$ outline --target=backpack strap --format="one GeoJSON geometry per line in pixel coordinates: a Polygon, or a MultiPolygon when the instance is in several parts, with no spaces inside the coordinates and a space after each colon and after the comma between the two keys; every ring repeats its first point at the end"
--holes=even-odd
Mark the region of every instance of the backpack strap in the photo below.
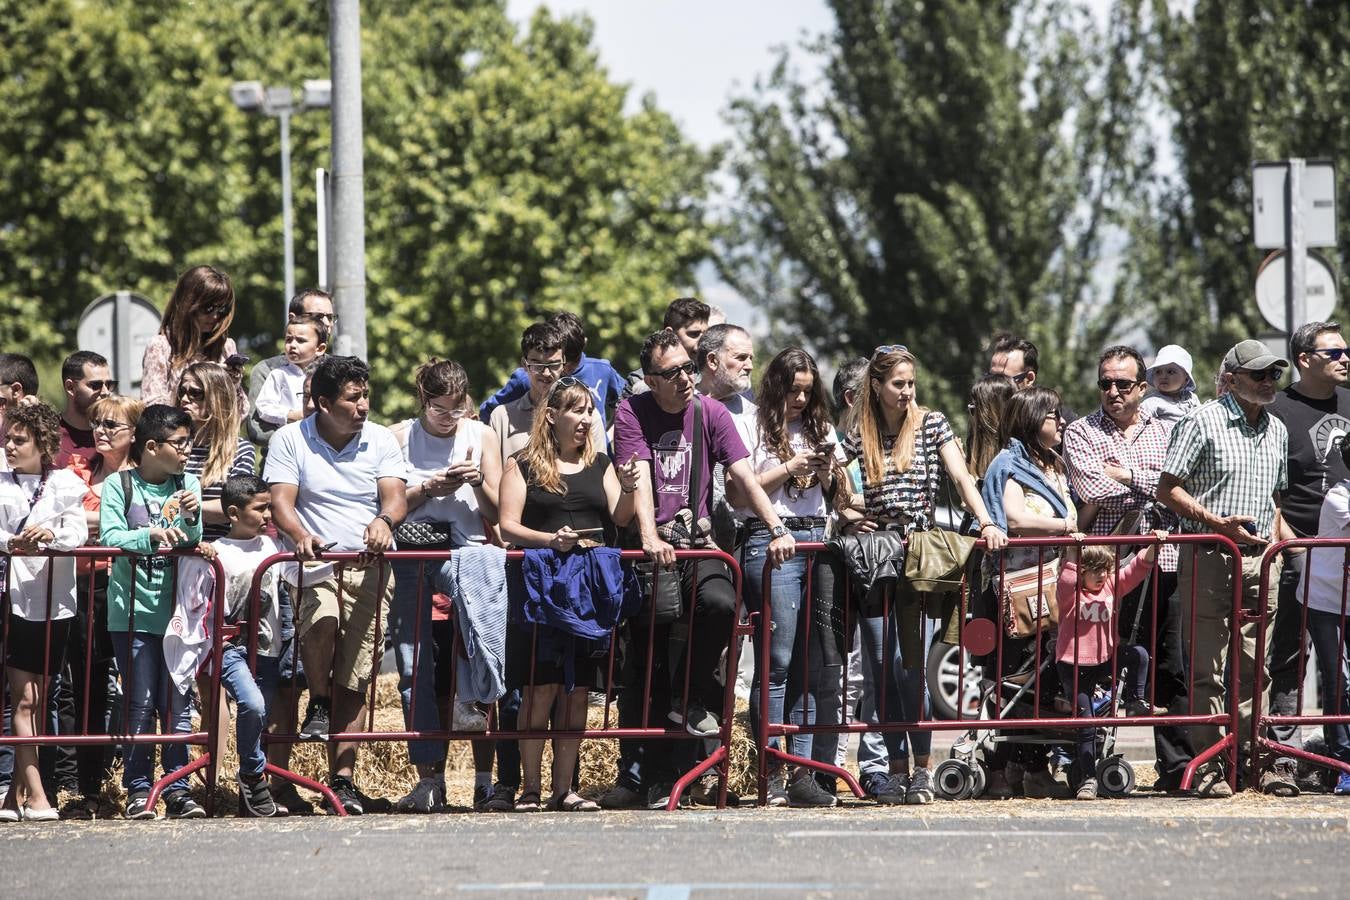
{"type": "Polygon", "coordinates": [[[123,513],[124,521],[128,518],[131,503],[133,486],[130,469],[124,469],[119,472],[119,477],[123,493],[123,513]]]}

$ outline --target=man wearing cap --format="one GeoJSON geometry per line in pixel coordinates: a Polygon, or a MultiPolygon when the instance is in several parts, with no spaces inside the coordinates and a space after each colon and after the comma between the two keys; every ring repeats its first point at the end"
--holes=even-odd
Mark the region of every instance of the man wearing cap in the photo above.
{"type": "MultiPolygon", "coordinates": [[[[1184,533],[1219,533],[1240,546],[1243,606],[1252,610],[1258,603],[1261,553],[1282,531],[1279,496],[1287,486],[1288,434],[1283,422],[1267,413],[1288,363],[1257,340],[1245,340],[1234,346],[1224,357],[1220,379],[1224,392],[1218,400],[1206,404],[1175,426],[1159,482],[1158,499],[1181,517],[1184,533]]],[[[1232,614],[1233,564],[1230,553],[1202,546],[1181,552],[1178,592],[1182,605],[1183,634],[1193,658],[1193,706],[1196,714],[1222,714],[1232,614]]],[[[1256,625],[1242,625],[1238,674],[1242,695],[1240,707],[1239,759],[1245,759],[1250,750],[1253,678],[1255,673],[1256,625]]],[[[1217,757],[1202,768],[1196,787],[1199,796],[1232,796],[1217,757]]],[[[1192,743],[1198,752],[1219,742],[1222,730],[1216,724],[1192,727],[1192,743]]],[[[1275,559],[1270,570],[1277,578],[1281,563],[1275,559]]],[[[1278,776],[1269,771],[1262,776],[1262,784],[1278,776]]],[[[1266,614],[1273,612],[1274,594],[1268,600],[1266,614]]]]}
{"type": "MultiPolygon", "coordinates": [[[[1278,393],[1268,412],[1283,422],[1289,432],[1288,487],[1282,497],[1283,518],[1292,537],[1316,537],[1322,503],[1328,489],[1350,476],[1342,460],[1341,443],[1350,430],[1350,392],[1345,388],[1349,366],[1345,341],[1339,323],[1318,321],[1303,325],[1294,331],[1290,345],[1299,380],[1278,393]]],[[[1273,715],[1298,715],[1299,665],[1303,612],[1299,596],[1303,582],[1305,549],[1286,550],[1274,625],[1269,638],[1270,710],[1273,715]]],[[[1274,726],[1271,730],[1274,740],[1297,747],[1301,746],[1297,726],[1274,726]]],[[[1273,768],[1293,787],[1296,768],[1293,758],[1281,758],[1273,768]]],[[[1296,788],[1285,788],[1284,794],[1296,793],[1296,788]]]]}
{"type": "MultiPolygon", "coordinates": [[[[1144,360],[1137,350],[1119,344],[1106,349],[1099,359],[1097,384],[1101,398],[1101,409],[1066,426],[1063,438],[1064,458],[1073,490],[1086,503],[1095,505],[1098,511],[1084,531],[1091,535],[1146,534],[1158,529],[1176,530],[1177,517],[1155,502],[1160,475],[1167,452],[1172,425],[1140,408],[1144,395],[1144,360]]],[[[1117,621],[1122,643],[1147,646],[1155,660],[1155,676],[1151,695],[1158,708],[1184,712],[1188,705],[1188,689],[1182,644],[1180,602],[1175,595],[1179,555],[1177,544],[1163,544],[1158,554],[1158,567],[1152,576],[1157,582],[1157,610],[1153,610],[1154,589],[1143,584],[1121,598],[1117,621]]],[[[1185,728],[1162,725],[1154,729],[1156,780],[1155,790],[1176,791],[1193,754],[1185,728]]]]}

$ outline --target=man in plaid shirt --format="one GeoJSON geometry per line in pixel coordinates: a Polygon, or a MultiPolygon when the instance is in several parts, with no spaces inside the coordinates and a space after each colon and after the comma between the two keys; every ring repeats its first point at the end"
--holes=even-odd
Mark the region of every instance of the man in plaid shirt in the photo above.
{"type": "MultiPolygon", "coordinates": [[[[1145,364],[1137,349],[1115,345],[1103,351],[1098,368],[1101,409],[1068,425],[1063,438],[1064,456],[1072,486],[1084,504],[1083,521],[1092,516],[1088,534],[1147,533],[1157,529],[1176,530],[1179,523],[1174,514],[1154,501],[1169,442],[1171,424],[1142,412],[1140,406],[1146,391],[1145,364]]],[[[1180,602],[1175,595],[1178,565],[1178,545],[1163,544],[1151,580],[1156,580],[1157,612],[1152,612],[1153,585],[1146,583],[1122,597],[1117,621],[1122,644],[1143,644],[1156,661],[1156,676],[1150,692],[1156,707],[1185,713],[1189,701],[1182,640],[1180,602]]],[[[1155,765],[1158,775],[1155,790],[1179,791],[1182,774],[1194,755],[1185,729],[1174,725],[1155,728],[1155,765]]]]}
{"type": "MultiPolygon", "coordinates": [[[[1224,357],[1221,378],[1225,393],[1179,422],[1174,429],[1158,490],[1158,499],[1179,515],[1187,533],[1217,533],[1232,539],[1241,549],[1241,593],[1244,607],[1254,609],[1259,597],[1261,555],[1265,546],[1282,532],[1278,493],[1287,487],[1287,430],[1282,422],[1266,412],[1288,363],[1257,340],[1245,340],[1234,346],[1224,357]]],[[[1185,637],[1193,652],[1195,711],[1204,715],[1224,712],[1224,687],[1235,585],[1231,555],[1216,548],[1181,554],[1179,582],[1185,637]]],[[[1238,676],[1243,695],[1240,706],[1239,760],[1250,752],[1253,677],[1255,673],[1255,622],[1242,626],[1238,676]]],[[[1231,789],[1216,761],[1203,768],[1197,787],[1200,796],[1231,796],[1231,789]]],[[[1221,729],[1215,724],[1191,728],[1195,747],[1210,747],[1221,739],[1221,729]]],[[[1279,793],[1281,774],[1268,770],[1261,778],[1262,790],[1279,793]]],[[[1273,615],[1277,592],[1269,591],[1265,615],[1273,615]]],[[[1278,557],[1271,564],[1271,579],[1278,581],[1281,563],[1278,557]]]]}

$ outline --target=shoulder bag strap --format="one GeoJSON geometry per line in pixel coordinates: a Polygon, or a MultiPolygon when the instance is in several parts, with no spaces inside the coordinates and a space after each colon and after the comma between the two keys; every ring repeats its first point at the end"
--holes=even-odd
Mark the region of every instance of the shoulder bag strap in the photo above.
{"type": "Polygon", "coordinates": [[[702,468],[704,461],[705,450],[703,440],[703,408],[700,396],[696,391],[693,400],[692,449],[690,484],[690,508],[692,517],[691,536],[696,542],[700,536],[699,518],[698,513],[701,498],[702,478],[702,468]]]}

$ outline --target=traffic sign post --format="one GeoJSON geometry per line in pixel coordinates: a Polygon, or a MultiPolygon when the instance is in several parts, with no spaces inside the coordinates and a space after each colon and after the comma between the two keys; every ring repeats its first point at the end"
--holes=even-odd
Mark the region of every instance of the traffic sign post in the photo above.
{"type": "Polygon", "coordinates": [[[1260,304],[1263,316],[1272,327],[1284,329],[1287,342],[1297,327],[1309,320],[1307,285],[1309,247],[1333,247],[1337,245],[1337,219],[1334,164],[1329,160],[1294,159],[1255,163],[1253,167],[1253,238],[1257,247],[1265,249],[1283,248],[1286,254],[1283,316],[1272,316],[1268,306],[1260,304]]]}
{"type": "Polygon", "coordinates": [[[77,344],[79,348],[100,353],[108,359],[113,376],[126,392],[139,385],[142,379],[142,364],[145,347],[159,330],[161,318],[158,309],[147,297],[128,291],[118,291],[98,298],[83,311],[77,327],[77,344]]]}

